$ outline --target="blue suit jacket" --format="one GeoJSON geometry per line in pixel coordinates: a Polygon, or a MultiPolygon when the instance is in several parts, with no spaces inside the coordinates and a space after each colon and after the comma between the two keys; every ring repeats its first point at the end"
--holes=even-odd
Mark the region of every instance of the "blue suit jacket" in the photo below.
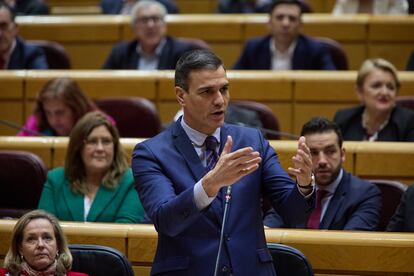
{"type": "MultiPolygon", "coordinates": [[[[320,229],[341,230],[376,230],[380,219],[381,199],[381,192],[374,184],[364,181],[344,171],[343,177],[330,201],[328,207],[320,225],[320,229]]],[[[299,220],[293,223],[284,221],[273,209],[266,216],[264,220],[264,225],[271,227],[298,228],[305,228],[310,212],[305,220],[299,220]]]]}
{"type": "MultiPolygon", "coordinates": [[[[200,212],[194,203],[194,184],[202,178],[206,172],[192,144],[178,120],[169,129],[158,135],[137,145],[133,153],[132,168],[138,191],[145,210],[153,222],[158,232],[158,244],[151,275],[213,275],[223,214],[224,187],[210,205],[200,212]]],[[[221,256],[220,271],[225,267],[230,267],[235,275],[275,275],[271,256],[267,249],[262,220],[261,199],[263,194],[267,194],[275,207],[283,216],[290,217],[304,216],[313,203],[313,196],[308,203],[299,192],[294,182],[281,167],[274,151],[258,130],[225,124],[221,129],[221,151],[227,136],[231,135],[233,139],[233,150],[249,146],[258,151],[262,158],[262,163],[256,171],[244,177],[233,185],[232,193],[225,230],[225,239],[221,256]]]]}
{"type": "MultiPolygon", "coordinates": [[[[335,70],[336,68],[332,61],[331,57],[327,48],[321,43],[303,35],[299,35],[293,56],[292,65],[292,70],[335,70]]],[[[264,37],[256,38],[252,39],[247,42],[243,51],[233,68],[235,69],[252,70],[271,70],[271,59],[270,44],[271,36],[266,36],[264,37]]]]}
{"type": "Polygon", "coordinates": [[[18,37],[16,37],[16,46],[13,51],[8,65],[8,69],[12,70],[29,69],[48,69],[48,65],[46,59],[46,57],[42,49],[32,45],[25,43],[25,41],[18,37]]]}
{"type": "MultiPolygon", "coordinates": [[[[138,41],[134,40],[129,42],[121,42],[114,46],[108,58],[103,66],[103,69],[137,69],[138,64],[139,60],[139,55],[137,49],[138,41]]],[[[157,70],[158,69],[163,70],[168,70],[175,69],[176,63],[183,53],[187,51],[192,50],[198,48],[193,44],[186,42],[167,36],[166,38],[166,42],[162,50],[157,70]]]]}

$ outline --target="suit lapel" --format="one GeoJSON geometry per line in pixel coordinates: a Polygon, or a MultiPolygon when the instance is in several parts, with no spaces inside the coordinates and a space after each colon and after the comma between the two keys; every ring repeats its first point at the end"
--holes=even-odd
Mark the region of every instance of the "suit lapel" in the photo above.
{"type": "Polygon", "coordinates": [[[336,215],[341,208],[342,205],[347,192],[346,186],[345,183],[346,176],[345,171],[341,181],[338,186],[331,200],[330,201],[327,209],[320,226],[321,229],[329,229],[329,228],[332,224],[336,215]]]}
{"type": "Polygon", "coordinates": [[[119,189],[119,185],[115,190],[111,190],[100,186],[97,192],[90,209],[89,213],[87,217],[87,221],[95,222],[103,211],[116,195],[119,189]]]}
{"type": "Polygon", "coordinates": [[[73,193],[70,188],[70,184],[66,181],[65,185],[63,186],[64,200],[63,204],[66,204],[73,221],[84,221],[84,196],[80,194],[76,193],[73,193]]]}
{"type": "Polygon", "coordinates": [[[205,173],[205,169],[201,162],[201,161],[193,147],[191,142],[187,135],[181,126],[181,119],[174,124],[172,133],[173,135],[173,142],[175,146],[184,158],[193,175],[194,179],[197,181],[203,177],[205,173]]]}
{"type": "Polygon", "coordinates": [[[171,40],[167,37],[164,46],[163,46],[159,60],[158,69],[162,70],[165,69],[170,69],[168,65],[171,63],[170,60],[172,57],[171,52],[172,44],[171,40]]]}

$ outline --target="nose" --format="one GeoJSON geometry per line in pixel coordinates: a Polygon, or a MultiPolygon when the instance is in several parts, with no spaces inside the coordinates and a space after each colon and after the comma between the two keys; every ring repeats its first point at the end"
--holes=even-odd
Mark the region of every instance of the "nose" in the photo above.
{"type": "Polygon", "coordinates": [[[39,246],[37,247],[43,247],[44,245],[44,240],[40,237],[39,237],[37,245],[39,246]]]}
{"type": "Polygon", "coordinates": [[[224,103],[224,97],[222,93],[218,90],[215,94],[214,103],[214,105],[219,106],[223,105],[224,103]]]}
{"type": "Polygon", "coordinates": [[[323,152],[319,152],[317,159],[317,163],[319,167],[325,167],[327,163],[327,160],[325,154],[323,152]]]}

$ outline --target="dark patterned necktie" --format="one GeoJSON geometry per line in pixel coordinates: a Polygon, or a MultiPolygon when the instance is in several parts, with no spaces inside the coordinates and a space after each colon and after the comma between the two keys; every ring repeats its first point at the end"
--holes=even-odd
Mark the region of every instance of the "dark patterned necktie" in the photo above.
{"type": "Polygon", "coordinates": [[[316,206],[313,210],[307,222],[307,228],[310,229],[319,229],[320,223],[321,214],[322,210],[322,200],[328,193],[328,191],[319,189],[319,190],[316,191],[316,206]]]}
{"type": "Polygon", "coordinates": [[[206,155],[206,168],[207,172],[213,169],[217,162],[219,157],[218,156],[217,151],[216,151],[218,143],[217,139],[213,136],[209,136],[205,139],[206,155]]]}

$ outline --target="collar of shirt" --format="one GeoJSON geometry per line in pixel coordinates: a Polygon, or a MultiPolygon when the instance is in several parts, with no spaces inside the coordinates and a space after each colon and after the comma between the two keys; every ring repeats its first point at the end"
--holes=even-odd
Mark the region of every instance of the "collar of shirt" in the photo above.
{"type": "MultiPolygon", "coordinates": [[[[334,194],[337,188],[337,187],[342,179],[343,175],[343,169],[341,168],[337,177],[332,183],[324,187],[323,186],[323,190],[325,190],[329,192],[329,195],[327,196],[330,196],[334,194]]],[[[317,184],[317,190],[321,188],[318,185],[317,184]]]]}
{"type": "Polygon", "coordinates": [[[271,65],[272,70],[291,70],[292,68],[292,62],[294,51],[298,40],[294,40],[289,47],[285,52],[279,52],[275,46],[275,41],[273,37],[271,40],[270,38],[270,50],[272,62],[272,67],[271,65]]]}
{"type": "MultiPolygon", "coordinates": [[[[184,114],[181,118],[181,125],[191,141],[193,143],[194,147],[203,147],[204,143],[205,140],[207,136],[211,136],[200,132],[192,128],[186,124],[184,117],[185,117],[184,114]]],[[[217,128],[213,134],[210,135],[214,136],[217,140],[220,145],[220,136],[221,128],[217,128]]]]}
{"type": "Polygon", "coordinates": [[[16,46],[16,39],[14,39],[11,46],[9,50],[6,54],[7,55],[3,56],[5,64],[4,63],[4,68],[7,69],[8,67],[8,65],[10,61],[11,56],[16,46]]]}
{"type": "Polygon", "coordinates": [[[140,56],[149,58],[152,57],[159,57],[161,54],[163,48],[166,43],[166,38],[163,38],[160,42],[158,46],[156,47],[153,55],[146,54],[142,49],[141,45],[138,42],[137,48],[137,52],[140,56]]]}
{"type": "Polygon", "coordinates": [[[137,50],[137,51],[140,57],[137,65],[137,69],[142,70],[157,70],[159,62],[159,61],[162,51],[163,48],[166,43],[166,39],[164,38],[155,49],[154,54],[151,55],[144,53],[140,45],[138,43],[137,50]]]}
{"type": "MultiPolygon", "coordinates": [[[[337,188],[337,187],[342,179],[343,175],[343,169],[341,169],[339,173],[337,178],[329,185],[325,187],[324,186],[324,190],[328,191],[328,194],[322,199],[321,222],[322,222],[324,216],[328,208],[330,201],[332,198],[337,188]]],[[[319,187],[316,188],[319,189],[319,187]]]]}

